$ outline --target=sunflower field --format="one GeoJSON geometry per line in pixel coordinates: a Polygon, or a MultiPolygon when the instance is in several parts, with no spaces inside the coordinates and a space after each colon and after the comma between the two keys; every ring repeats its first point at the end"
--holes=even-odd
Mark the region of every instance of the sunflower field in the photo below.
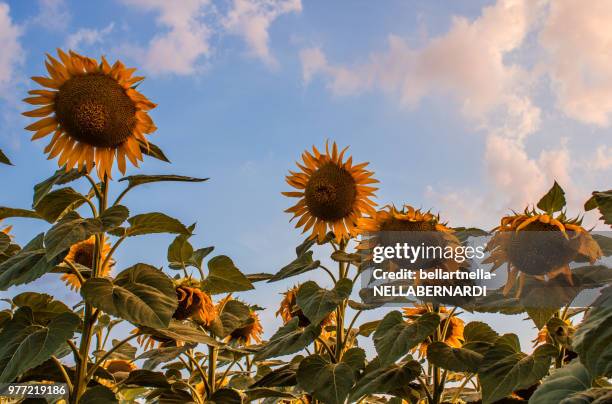
{"type": "MultiPolygon", "coordinates": [[[[0,317],[0,402],[115,403],[326,403],[399,403],[422,404],[463,403],[612,404],[612,271],[606,261],[612,254],[612,238],[582,226],[582,211],[568,215],[564,190],[556,183],[533,205],[515,207],[493,230],[451,226],[440,213],[415,207],[408,201],[400,207],[376,201],[376,192],[381,185],[369,167],[333,142],[304,151],[286,178],[287,187],[282,193],[292,201],[287,210],[295,227],[304,233],[304,242],[295,248],[295,260],[271,273],[243,273],[228,256],[213,254],[213,247],[194,246],[190,240],[196,229],[160,211],[133,215],[123,199],[146,183],[162,187],[167,182],[202,183],[208,179],[177,175],[125,174],[128,164],[138,167],[149,159],[168,160],[161,148],[148,139],[156,127],[148,112],[157,106],[141,93],[141,77],[118,61],[111,65],[104,57],[99,60],[61,49],[56,56],[46,55],[46,75],[31,78],[40,86],[23,99],[34,108],[23,114],[33,120],[25,129],[33,133],[33,141],[47,141],[44,151],[60,168],[35,185],[31,208],[0,206],[0,290],[6,291],[52,274],[79,296],[80,303],[71,307],[42,290],[31,290],[4,299],[0,317]],[[368,298],[362,278],[371,260],[372,243],[384,234],[410,234],[413,240],[457,248],[484,236],[487,254],[482,264],[505,275],[504,283],[483,298],[444,302],[422,298],[404,305],[368,298]],[[161,268],[142,262],[125,268],[115,254],[135,239],[155,233],[168,234],[167,265],[161,268]],[[485,321],[473,320],[481,313],[522,316],[534,325],[533,346],[521,346],[515,333],[500,333],[485,321]],[[282,292],[277,307],[262,307],[241,298],[241,292],[257,290],[257,284],[276,282],[305,274],[311,279],[282,292]],[[26,243],[18,243],[11,231],[22,219],[46,222],[47,230],[26,243]],[[263,330],[260,311],[273,311],[282,325],[276,330],[263,330]],[[41,394],[18,394],[18,386],[35,386],[41,394]],[[588,306],[574,301],[582,291],[592,294],[588,306]],[[76,183],[89,191],[77,192],[76,183]]],[[[601,229],[612,226],[612,190],[594,191],[583,209],[599,211],[601,229]]],[[[414,265],[451,272],[467,270],[451,259],[414,265]]],[[[1,170],[12,170],[10,156],[0,151],[1,170]]],[[[429,279],[414,279],[415,284],[426,284],[429,279]]]]}

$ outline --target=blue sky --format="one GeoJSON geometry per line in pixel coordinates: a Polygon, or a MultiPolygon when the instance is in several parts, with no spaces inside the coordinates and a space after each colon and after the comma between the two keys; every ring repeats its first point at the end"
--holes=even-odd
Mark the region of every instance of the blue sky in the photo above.
{"type": "MultiPolygon", "coordinates": [[[[362,1],[238,0],[218,1],[108,0],[95,3],[57,0],[0,2],[0,42],[6,44],[0,56],[0,146],[12,159],[16,167],[0,167],[3,205],[29,207],[32,186],[53,172],[57,164],[43,156],[44,142],[32,143],[23,128],[28,121],[19,115],[27,107],[20,101],[33,86],[27,77],[44,73],[44,53],[69,47],[93,57],[118,58],[148,76],[139,89],[159,106],[150,113],[159,129],[149,138],[164,149],[173,165],[147,160],[140,169],[129,168],[129,173],[172,173],[212,178],[205,184],[160,184],[143,187],[125,200],[133,213],[163,211],[187,223],[197,222],[196,246],[215,245],[217,253],[229,254],[245,272],[273,272],[289,261],[301,238],[282,211],[292,203],[279,193],[288,189],[283,178],[305,147],[322,146],[327,138],[348,146],[356,161],[369,161],[381,184],[378,203],[410,204],[440,212],[453,226],[474,225],[492,228],[501,214],[534,202],[556,179],[567,189],[571,213],[577,213],[592,190],[609,188],[612,169],[612,60],[610,56],[612,4],[594,1],[586,8],[576,1],[537,2],[516,0],[432,2],[426,1],[362,1]]],[[[117,269],[142,261],[162,266],[170,236],[152,236],[135,241],[119,252],[117,269]]],[[[268,286],[244,296],[262,305],[271,304],[290,283],[268,286]]],[[[14,221],[16,238],[23,243],[44,228],[30,221],[14,221]]],[[[47,276],[37,283],[59,296],[71,296],[47,276]]],[[[270,309],[263,314],[267,331],[279,324],[270,309]]],[[[594,215],[586,215],[587,224],[596,225],[594,215]]]]}

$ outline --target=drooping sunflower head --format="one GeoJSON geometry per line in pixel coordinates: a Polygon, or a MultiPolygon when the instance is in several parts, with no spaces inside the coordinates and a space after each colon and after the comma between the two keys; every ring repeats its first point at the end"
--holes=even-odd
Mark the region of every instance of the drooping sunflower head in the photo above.
{"type": "Polygon", "coordinates": [[[324,240],[328,229],[332,231],[337,242],[348,239],[356,234],[356,222],[365,213],[373,214],[376,203],[371,200],[377,188],[367,185],[379,182],[372,178],[373,173],[364,169],[369,163],[363,163],[354,165],[350,156],[345,162],[344,157],[347,147],[339,152],[335,141],[330,152],[328,143],[325,153],[321,153],[314,145],[311,152],[307,150],[302,155],[303,164],[297,162],[300,172],[291,172],[286,178],[287,183],[298,190],[282,194],[286,196],[299,198],[298,203],[285,211],[294,214],[293,219],[299,218],[295,228],[304,226],[304,233],[312,228],[311,238],[317,237],[320,242],[324,240]]]}
{"type": "Polygon", "coordinates": [[[368,217],[363,217],[358,220],[358,224],[360,232],[378,232],[391,231],[412,232],[417,231],[450,233],[452,230],[446,226],[446,224],[440,222],[440,217],[429,212],[424,212],[409,205],[405,204],[401,210],[392,205],[388,205],[368,217]]]}
{"type": "Polygon", "coordinates": [[[46,88],[29,91],[30,96],[23,101],[38,107],[34,110],[22,113],[26,116],[41,119],[25,128],[35,132],[32,138],[34,140],[53,134],[51,140],[45,149],[51,159],[59,156],[58,164],[70,169],[76,166],[80,169],[86,168],[89,173],[95,163],[98,175],[102,179],[106,175],[111,177],[113,163],[116,156],[119,170],[124,174],[126,169],[126,157],[135,167],[142,160],[141,145],[146,147],[148,143],[145,135],[154,132],[156,128],[147,112],[157,106],[134,88],[144,77],[132,77],[135,68],[126,68],[119,60],[111,66],[103,56],[100,62],[71,51],[66,53],[58,48],[59,60],[48,54],[45,64],[50,77],[31,77],[35,82],[46,88]]]}
{"type": "Polygon", "coordinates": [[[205,292],[195,287],[181,285],[175,288],[178,300],[178,306],[173,316],[176,320],[185,320],[190,318],[201,324],[208,326],[213,322],[217,315],[217,310],[210,296],[205,292]]]}
{"type": "Polygon", "coordinates": [[[503,217],[487,247],[491,254],[483,263],[493,263],[494,269],[504,264],[508,264],[509,274],[505,289],[505,293],[509,292],[515,284],[515,280],[519,278],[520,282],[517,292],[519,296],[525,281],[525,276],[547,276],[550,280],[562,274],[571,286],[572,278],[569,264],[580,256],[593,263],[603,255],[599,246],[586,229],[582,227],[579,219],[568,219],[563,212],[555,217],[550,213],[544,213],[532,209],[527,209],[522,213],[516,213],[503,217]]]}
{"type": "Polygon", "coordinates": [[[109,373],[114,374],[120,372],[124,372],[128,373],[136,369],[138,367],[130,361],[119,359],[111,360],[105,362],[104,367],[109,373]]]}
{"type": "MultiPolygon", "coordinates": [[[[444,334],[442,336],[442,341],[448,345],[455,348],[460,348],[464,341],[464,321],[450,312],[444,307],[440,307],[439,314],[441,319],[439,327],[444,334]]],[[[411,322],[429,311],[426,305],[418,305],[408,308],[403,308],[403,312],[407,322],[411,322]]],[[[427,349],[430,343],[430,337],[419,345],[418,349],[420,357],[426,357],[427,349]]]]}
{"type": "Polygon", "coordinates": [[[234,343],[240,345],[250,345],[254,343],[260,344],[262,340],[263,328],[259,316],[256,311],[251,309],[250,316],[250,321],[244,326],[234,330],[230,334],[227,338],[230,343],[234,343]]]}
{"type": "MultiPolygon", "coordinates": [[[[77,264],[91,269],[93,267],[95,248],[95,236],[91,236],[90,238],[72,245],[65,259],[67,261],[73,264],[77,264]]],[[[110,252],[111,246],[106,239],[102,247],[101,256],[101,262],[105,263],[98,275],[102,277],[107,276],[110,272],[112,265],[114,265],[114,261],[110,260],[106,261],[106,258],[110,252]]],[[[80,283],[77,276],[72,273],[64,273],[61,278],[71,289],[76,290],[80,289],[80,283]]]]}

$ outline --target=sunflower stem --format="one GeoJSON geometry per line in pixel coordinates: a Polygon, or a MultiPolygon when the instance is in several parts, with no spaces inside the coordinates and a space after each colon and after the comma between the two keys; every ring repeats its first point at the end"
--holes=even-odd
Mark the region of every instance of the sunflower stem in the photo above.
{"type": "Polygon", "coordinates": [[[209,363],[208,370],[208,378],[210,385],[210,393],[211,395],[215,392],[216,388],[216,368],[217,356],[218,352],[216,347],[208,345],[209,353],[208,359],[209,363]]]}
{"type": "Polygon", "coordinates": [[[106,360],[110,357],[110,355],[118,349],[123,345],[130,341],[138,336],[138,334],[132,334],[119,342],[106,352],[88,372],[87,375],[87,380],[91,379],[97,370],[102,364],[106,360]]]}
{"type": "MultiPolygon", "coordinates": [[[[336,331],[336,347],[335,356],[337,364],[341,360],[344,348],[344,320],[346,305],[346,300],[343,300],[337,308],[336,331]]],[[[343,279],[346,275],[346,264],[343,262],[338,262],[338,279],[343,279]]],[[[339,251],[345,252],[347,244],[343,239],[339,246],[339,251]]]]}

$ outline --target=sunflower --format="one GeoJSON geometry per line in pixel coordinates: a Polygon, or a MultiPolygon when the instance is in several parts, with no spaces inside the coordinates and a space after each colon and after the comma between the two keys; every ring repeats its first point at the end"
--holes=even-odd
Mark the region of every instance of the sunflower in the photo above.
{"type": "Polygon", "coordinates": [[[233,331],[230,334],[227,338],[228,342],[237,344],[242,345],[251,345],[252,341],[258,344],[261,343],[262,339],[263,328],[260,321],[259,315],[252,309],[250,312],[250,320],[248,324],[233,331]]]}
{"type": "Polygon", "coordinates": [[[178,320],[184,320],[190,318],[201,324],[208,326],[213,322],[217,315],[217,310],[210,296],[205,292],[197,288],[183,285],[176,287],[178,306],[172,317],[178,320]]]}
{"type": "MultiPolygon", "coordinates": [[[[90,269],[93,267],[95,244],[95,236],[91,236],[89,239],[72,245],[65,259],[67,261],[73,264],[78,264],[90,269]]],[[[78,290],[81,285],[76,275],[71,273],[67,273],[62,275],[61,279],[73,290],[78,290]]],[[[103,263],[110,252],[111,246],[106,240],[101,250],[101,259],[103,263]]],[[[103,267],[98,275],[99,276],[103,277],[109,274],[111,266],[115,263],[110,259],[103,267]]]]}
{"type": "Polygon", "coordinates": [[[307,150],[302,155],[303,164],[295,162],[302,172],[291,171],[286,178],[287,183],[299,191],[283,192],[284,196],[300,198],[297,204],[285,211],[294,215],[292,219],[299,218],[295,228],[304,227],[303,232],[313,229],[310,238],[317,238],[319,242],[323,241],[329,228],[333,232],[337,242],[348,239],[356,234],[356,221],[365,213],[374,214],[376,203],[371,200],[377,188],[367,185],[379,182],[372,178],[373,173],[364,168],[370,163],[353,164],[351,156],[344,162],[344,155],[348,147],[339,152],[334,141],[331,153],[327,142],[324,155],[313,145],[312,153],[307,150]]]}
{"type": "Polygon", "coordinates": [[[519,297],[528,277],[543,280],[547,278],[551,280],[561,275],[566,279],[569,285],[573,284],[570,268],[570,263],[581,256],[593,263],[603,255],[599,246],[589,233],[582,227],[579,219],[568,219],[563,212],[556,217],[547,213],[541,213],[533,209],[526,209],[522,214],[515,213],[502,218],[499,226],[494,229],[495,233],[487,245],[490,256],[482,263],[493,263],[493,271],[506,263],[508,271],[508,279],[504,288],[504,294],[508,293],[519,279],[519,285],[516,293],[519,297]]]}
{"type": "Polygon", "coordinates": [[[109,360],[104,363],[104,367],[109,373],[114,374],[120,372],[124,372],[128,373],[138,368],[136,365],[130,361],[119,359],[109,360]]]}
{"type": "MultiPolygon", "coordinates": [[[[311,322],[297,305],[297,293],[299,289],[299,285],[297,285],[283,293],[283,298],[277,311],[276,316],[280,316],[285,324],[297,317],[298,319],[298,326],[303,327],[310,326],[311,322]]],[[[331,312],[321,323],[322,326],[330,325],[335,321],[335,312],[331,312]]]]}
{"type": "Polygon", "coordinates": [[[71,51],[67,53],[58,48],[59,61],[47,53],[45,64],[50,77],[31,77],[35,82],[46,88],[29,91],[30,96],[23,101],[38,107],[34,110],[22,113],[23,115],[41,119],[25,128],[35,132],[32,141],[54,133],[44,152],[49,154],[49,159],[59,156],[58,166],[66,166],[66,171],[78,165],[79,171],[85,167],[89,173],[95,163],[98,175],[101,179],[105,176],[111,177],[113,163],[116,155],[119,170],[124,174],[126,169],[126,156],[135,167],[142,158],[140,145],[149,145],[145,135],[154,132],[156,128],[147,111],[157,106],[134,88],[145,77],[131,77],[136,68],[127,68],[119,60],[111,66],[103,56],[100,62],[71,51]]]}
{"type": "MultiPolygon", "coordinates": [[[[441,332],[446,330],[441,340],[450,347],[459,348],[463,345],[464,339],[463,333],[464,331],[464,321],[454,315],[451,315],[445,307],[440,307],[439,312],[441,319],[439,327],[441,332]]],[[[411,322],[429,311],[427,306],[417,304],[413,307],[409,308],[403,308],[403,312],[407,322],[411,322]]],[[[418,348],[420,357],[425,357],[427,352],[427,348],[430,342],[429,338],[421,343],[418,348]]]]}

